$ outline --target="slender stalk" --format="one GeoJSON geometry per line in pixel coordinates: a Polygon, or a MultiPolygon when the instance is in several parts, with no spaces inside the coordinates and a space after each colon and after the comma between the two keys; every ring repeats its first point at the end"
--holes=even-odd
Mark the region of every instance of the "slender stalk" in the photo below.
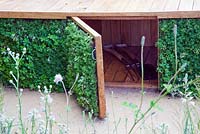
{"type": "MultiPolygon", "coordinates": [[[[174,46],[175,60],[175,74],[178,70],[178,62],[177,49],[177,25],[174,25],[174,46]]],[[[173,83],[174,84],[176,80],[176,78],[175,76],[173,83]]]]}
{"type": "Polygon", "coordinates": [[[50,121],[49,126],[49,134],[52,134],[53,130],[53,121],[50,121]]]}
{"type": "Polygon", "coordinates": [[[34,114],[31,120],[32,123],[31,126],[32,124],[31,129],[31,134],[35,134],[35,124],[36,126],[35,121],[35,117],[34,114]]]}
{"type": "Polygon", "coordinates": [[[0,79],[0,113],[3,113],[3,109],[4,95],[4,91],[3,84],[0,79]]]}
{"type": "Polygon", "coordinates": [[[113,99],[113,90],[111,93],[111,100],[112,112],[114,120],[114,125],[115,129],[113,130],[113,134],[115,130],[116,134],[118,133],[117,125],[116,118],[114,110],[113,99]]]}
{"type": "Polygon", "coordinates": [[[48,126],[49,122],[48,109],[47,98],[45,98],[45,122],[46,120],[45,125],[45,134],[47,134],[48,126]]]}
{"type": "Polygon", "coordinates": [[[21,98],[21,94],[19,90],[19,76],[20,78],[19,71],[19,61],[16,61],[16,65],[17,75],[16,90],[18,98],[18,102],[19,108],[18,106],[19,110],[19,118],[21,130],[22,134],[25,134],[25,131],[22,118],[22,107],[21,98]]]}
{"type": "Polygon", "coordinates": [[[69,125],[69,109],[68,111],[69,107],[69,103],[70,97],[69,99],[70,95],[68,95],[68,94],[63,81],[61,81],[63,88],[65,92],[66,99],[67,103],[67,112],[66,116],[67,120],[66,118],[67,126],[69,125]]]}
{"type": "Polygon", "coordinates": [[[136,113],[134,122],[136,122],[138,118],[139,114],[141,111],[143,102],[144,94],[144,60],[143,55],[144,51],[145,37],[146,36],[142,36],[141,41],[141,76],[142,74],[141,83],[141,95],[139,107],[136,113]]]}
{"type": "MultiPolygon", "coordinates": [[[[142,116],[135,121],[128,133],[129,134],[131,134],[136,125],[153,109],[153,106],[150,106],[143,114],[143,116],[142,116]]],[[[165,96],[169,93],[167,90],[166,86],[161,92],[163,93],[161,94],[160,94],[158,98],[154,101],[154,105],[155,105],[165,96]]],[[[168,83],[169,84],[173,81],[171,80],[175,80],[174,79],[183,68],[183,65],[173,76],[168,83]]],[[[174,87],[173,86],[171,90],[173,90],[177,88],[183,87],[186,85],[179,85],[181,86],[174,87]]],[[[191,81],[186,84],[188,85],[193,84],[196,80],[192,81],[191,81]]],[[[197,80],[198,82],[198,79],[197,80]]]]}
{"type": "MultiPolygon", "coordinates": [[[[144,50],[144,44],[146,42],[142,41],[140,41],[144,43],[142,43],[141,44],[141,76],[142,74],[141,83],[141,98],[139,108],[139,110],[141,110],[143,102],[144,94],[144,59],[143,58],[144,54],[143,56],[144,50]]],[[[143,38],[145,36],[141,37],[143,38]]],[[[146,38],[142,39],[144,40],[146,38]]]]}
{"type": "Polygon", "coordinates": [[[67,92],[65,85],[63,81],[59,81],[61,82],[65,93],[67,104],[67,116],[66,114],[67,118],[67,127],[69,124],[69,106],[70,100],[71,92],[75,85],[79,77],[79,74],[77,74],[74,82],[69,91],[67,92]],[[69,92],[69,96],[68,94],[69,92]]]}
{"type": "Polygon", "coordinates": [[[128,126],[128,118],[126,118],[125,121],[125,134],[128,134],[128,128],[127,130],[128,126]]]}

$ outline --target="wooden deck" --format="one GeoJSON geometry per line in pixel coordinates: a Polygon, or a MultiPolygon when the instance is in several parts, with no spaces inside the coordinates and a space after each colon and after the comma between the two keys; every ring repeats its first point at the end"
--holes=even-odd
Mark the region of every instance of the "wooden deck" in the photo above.
{"type": "Polygon", "coordinates": [[[133,17],[141,16],[139,17],[152,16],[158,16],[158,18],[200,18],[200,0],[0,0],[0,18],[35,18],[58,19],[63,19],[67,16],[79,16],[77,17],[85,16],[89,17],[94,16],[92,17],[103,16],[118,16],[125,17],[129,16],[133,17]]]}

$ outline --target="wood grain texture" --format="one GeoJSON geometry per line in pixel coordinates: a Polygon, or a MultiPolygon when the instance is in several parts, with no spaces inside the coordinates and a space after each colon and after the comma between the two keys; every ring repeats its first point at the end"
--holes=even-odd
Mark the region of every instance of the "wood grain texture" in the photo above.
{"type": "Polygon", "coordinates": [[[101,31],[102,33],[101,32],[103,43],[104,45],[121,44],[133,45],[140,46],[140,42],[141,38],[143,35],[146,36],[146,46],[150,46],[155,45],[155,41],[157,40],[157,37],[153,38],[152,36],[154,35],[151,33],[156,31],[152,31],[153,27],[158,27],[154,25],[157,20],[158,19],[149,19],[145,20],[103,20],[91,20],[91,22],[87,22],[89,21],[85,20],[95,31],[101,31]],[[96,23],[91,23],[93,21],[96,23]],[[97,24],[96,25],[96,26],[93,25],[97,24]],[[99,29],[102,28],[102,30],[99,29]]]}
{"type": "Polygon", "coordinates": [[[96,49],[96,53],[97,67],[97,75],[98,85],[98,89],[99,105],[99,117],[101,118],[105,118],[106,116],[106,107],[105,92],[104,76],[103,61],[103,57],[102,44],[102,40],[101,36],[97,36],[95,37],[94,37],[96,49]]]}
{"type": "Polygon", "coordinates": [[[200,18],[200,13],[199,0],[31,0],[33,1],[25,0],[0,0],[0,18],[26,18],[49,19],[64,19],[68,16],[74,17],[72,16],[84,17],[82,16],[91,17],[106,16],[117,17],[137,17],[156,16],[159,18],[200,18]]]}
{"type": "Polygon", "coordinates": [[[193,9],[194,10],[200,10],[200,0],[194,0],[193,9]]]}
{"type": "Polygon", "coordinates": [[[152,3],[151,8],[150,6],[150,11],[154,11],[155,13],[155,11],[160,12],[158,11],[163,11],[166,4],[168,0],[161,0],[163,1],[154,0],[152,3]]]}
{"type": "MultiPolygon", "coordinates": [[[[113,87],[117,88],[115,87],[124,88],[141,88],[141,83],[140,82],[136,83],[130,82],[106,82],[105,85],[107,87],[113,87]]],[[[145,81],[144,84],[144,88],[147,89],[157,89],[158,87],[158,81],[154,81],[152,80],[150,81],[145,81]]]]}
{"type": "Polygon", "coordinates": [[[181,0],[179,6],[178,10],[183,11],[187,11],[193,9],[194,0],[181,0]]]}
{"type": "Polygon", "coordinates": [[[164,11],[168,12],[166,11],[178,11],[180,3],[181,0],[168,0],[166,3],[164,10],[164,11]]]}

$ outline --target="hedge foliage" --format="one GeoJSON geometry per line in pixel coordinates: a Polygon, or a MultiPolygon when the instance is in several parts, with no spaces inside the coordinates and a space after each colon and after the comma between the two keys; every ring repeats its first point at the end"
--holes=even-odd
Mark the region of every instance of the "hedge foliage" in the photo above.
{"type": "MultiPolygon", "coordinates": [[[[158,46],[160,50],[159,63],[158,70],[160,74],[160,83],[162,87],[163,83],[167,83],[171,77],[172,77],[175,72],[175,64],[174,43],[174,37],[173,30],[174,24],[177,24],[178,29],[177,32],[178,32],[177,37],[177,41],[178,63],[178,67],[180,67],[185,63],[187,64],[186,68],[179,74],[177,80],[176,79],[176,84],[183,84],[183,77],[184,79],[186,72],[188,75],[188,79],[190,80],[195,78],[200,75],[200,20],[198,19],[172,19],[168,20],[164,20],[160,21],[159,37],[158,46]]],[[[197,94],[197,90],[196,90],[194,85],[189,86],[189,90],[193,92],[193,96],[197,94]]],[[[180,89],[178,90],[182,90],[184,89],[180,89]]]]}
{"type": "Polygon", "coordinates": [[[69,87],[74,82],[76,74],[80,75],[77,85],[75,86],[74,93],[76,96],[79,104],[87,110],[92,111],[97,114],[98,111],[97,100],[95,68],[95,62],[92,58],[91,54],[92,50],[91,44],[92,42],[92,38],[77,27],[74,23],[63,20],[33,20],[11,19],[0,19],[0,78],[6,85],[10,78],[9,71],[14,69],[11,60],[5,52],[8,46],[12,51],[19,52],[25,47],[27,48],[27,52],[26,56],[23,61],[20,72],[21,76],[20,86],[24,88],[28,88],[35,89],[39,85],[53,85],[55,91],[62,91],[62,88],[56,88],[58,87],[53,81],[55,75],[59,73],[66,78],[65,81],[69,87]]]}
{"type": "Polygon", "coordinates": [[[98,110],[97,101],[97,93],[96,89],[97,89],[96,69],[96,64],[92,58],[92,48],[91,46],[92,42],[92,38],[86,35],[83,31],[79,30],[77,26],[72,23],[69,23],[68,27],[66,29],[67,38],[66,39],[67,44],[66,46],[68,49],[68,54],[67,56],[68,60],[67,69],[67,73],[66,78],[67,76],[69,85],[72,85],[72,83],[77,74],[77,72],[80,76],[77,84],[74,89],[75,95],[76,93],[78,103],[82,105],[87,111],[92,109],[94,114],[97,114],[98,110]]]}

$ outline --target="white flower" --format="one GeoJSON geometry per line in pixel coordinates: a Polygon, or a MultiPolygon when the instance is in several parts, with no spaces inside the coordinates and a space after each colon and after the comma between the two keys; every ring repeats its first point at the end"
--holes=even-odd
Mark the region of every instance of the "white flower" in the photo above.
{"type": "Polygon", "coordinates": [[[42,86],[38,85],[38,89],[42,88],[40,87],[42,86]]]}
{"type": "Polygon", "coordinates": [[[11,71],[8,73],[13,74],[13,72],[11,71]]]}
{"type": "Polygon", "coordinates": [[[10,48],[7,48],[7,51],[10,51],[10,48]]]}
{"type": "Polygon", "coordinates": [[[18,52],[16,55],[16,59],[19,59],[20,54],[18,52]]]}
{"type": "Polygon", "coordinates": [[[23,48],[23,54],[27,53],[26,52],[26,48],[23,48]]]}
{"type": "Polygon", "coordinates": [[[51,90],[52,86],[52,85],[50,85],[49,87],[51,90]]]}
{"type": "Polygon", "coordinates": [[[56,74],[54,81],[56,84],[57,84],[63,80],[63,76],[62,78],[61,74],[56,74]]]}
{"type": "Polygon", "coordinates": [[[15,53],[17,54],[15,55],[19,57],[21,55],[19,53],[15,53]]]}
{"type": "Polygon", "coordinates": [[[23,89],[20,89],[20,92],[23,92],[23,89]]]}
{"type": "Polygon", "coordinates": [[[15,52],[12,52],[12,55],[15,56],[15,52]]]}

